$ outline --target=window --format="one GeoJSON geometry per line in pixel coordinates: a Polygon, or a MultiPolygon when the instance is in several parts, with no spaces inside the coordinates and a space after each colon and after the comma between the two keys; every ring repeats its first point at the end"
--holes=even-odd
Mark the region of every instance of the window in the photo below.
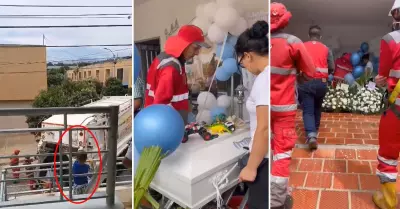
{"type": "Polygon", "coordinates": [[[118,80],[123,81],[123,68],[119,68],[118,70],[117,68],[117,79],[120,79],[118,80]]]}
{"type": "Polygon", "coordinates": [[[82,79],[82,72],[79,72],[79,80],[82,79]]]}
{"type": "Polygon", "coordinates": [[[98,70],[96,70],[96,78],[99,79],[99,77],[100,71],[98,70]]]}
{"type": "Polygon", "coordinates": [[[106,69],[106,73],[105,77],[107,80],[110,76],[110,69],[106,69]]]}
{"type": "Polygon", "coordinates": [[[91,71],[88,71],[88,77],[89,77],[93,76],[91,75],[91,71]]]}
{"type": "Polygon", "coordinates": [[[85,70],[84,75],[85,80],[87,77],[87,72],[85,70]]]}

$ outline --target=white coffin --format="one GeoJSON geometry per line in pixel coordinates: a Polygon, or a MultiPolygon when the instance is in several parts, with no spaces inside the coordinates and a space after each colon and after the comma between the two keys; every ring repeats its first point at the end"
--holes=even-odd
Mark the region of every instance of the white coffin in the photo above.
{"type": "MultiPolygon", "coordinates": [[[[198,209],[216,198],[216,190],[211,183],[212,179],[217,173],[227,171],[231,169],[245,152],[243,149],[236,148],[233,142],[237,142],[249,137],[249,129],[239,129],[233,134],[227,134],[221,135],[212,141],[206,142],[198,135],[191,135],[188,142],[182,145],[172,154],[163,160],[153,181],[151,187],[171,200],[185,208],[198,209]]],[[[236,185],[240,170],[237,166],[234,171],[228,176],[228,185],[221,190],[222,193],[236,185]]]]}

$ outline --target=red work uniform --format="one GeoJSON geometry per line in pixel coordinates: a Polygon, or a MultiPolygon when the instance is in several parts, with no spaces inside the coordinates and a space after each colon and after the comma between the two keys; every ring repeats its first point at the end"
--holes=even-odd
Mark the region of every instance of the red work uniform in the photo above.
{"type": "Polygon", "coordinates": [[[315,66],[315,71],[316,69],[315,75],[314,73],[313,78],[318,79],[328,79],[328,64],[329,48],[325,45],[322,43],[318,41],[309,41],[304,43],[304,45],[311,57],[315,66]]]}
{"type": "Polygon", "coordinates": [[[291,160],[291,154],[296,142],[297,138],[295,127],[295,118],[297,109],[297,105],[295,92],[296,88],[296,77],[297,69],[304,73],[307,77],[313,77],[315,72],[315,68],[312,60],[305,48],[303,42],[298,38],[292,35],[280,32],[289,22],[291,15],[286,9],[284,5],[280,3],[272,3],[270,7],[271,21],[271,51],[270,56],[271,64],[271,122],[273,159],[271,175],[271,207],[279,207],[283,205],[288,194],[287,192],[289,172],[289,167],[291,160]]]}
{"type": "MultiPolygon", "coordinates": [[[[35,172],[31,171],[35,169],[35,167],[25,167],[25,169],[27,172],[25,173],[27,178],[34,178],[34,173],[35,172]]],[[[36,180],[32,179],[30,179],[28,184],[31,190],[37,189],[36,188],[36,180]]],[[[23,165],[31,165],[33,161],[31,158],[26,158],[24,161],[23,165]]]]}
{"type": "Polygon", "coordinates": [[[186,25],[181,27],[176,36],[172,36],[167,39],[165,46],[165,51],[156,57],[148,70],[145,101],[145,107],[155,104],[163,104],[170,105],[181,114],[186,125],[187,123],[187,119],[189,108],[189,92],[184,64],[184,60],[179,59],[186,48],[193,44],[197,45],[201,47],[210,48],[210,46],[203,41],[205,41],[202,30],[196,26],[192,25],[186,25]]]}
{"type": "Polygon", "coordinates": [[[344,53],[343,56],[335,60],[335,69],[334,78],[335,84],[338,82],[343,82],[346,74],[351,73],[353,68],[351,63],[350,60],[350,56],[352,56],[348,53],[344,53]]]}
{"type": "MultiPolygon", "coordinates": [[[[396,181],[398,172],[397,167],[400,149],[400,118],[396,117],[395,113],[389,109],[381,117],[379,128],[379,145],[377,174],[382,182],[380,183],[394,182],[396,181]]],[[[400,31],[394,31],[382,37],[380,48],[380,58],[379,75],[387,78],[388,87],[388,92],[391,93],[399,80],[400,76],[400,31]]],[[[395,103],[396,109],[400,111],[400,98],[398,97],[395,103]]]]}
{"type": "MultiPolygon", "coordinates": [[[[10,159],[10,164],[8,165],[13,166],[18,166],[19,164],[19,158],[18,156],[20,152],[19,150],[15,150],[13,154],[12,155],[12,156],[16,156],[10,159]]],[[[18,179],[20,175],[19,172],[20,172],[20,168],[12,168],[12,172],[13,178],[18,179]]]]}

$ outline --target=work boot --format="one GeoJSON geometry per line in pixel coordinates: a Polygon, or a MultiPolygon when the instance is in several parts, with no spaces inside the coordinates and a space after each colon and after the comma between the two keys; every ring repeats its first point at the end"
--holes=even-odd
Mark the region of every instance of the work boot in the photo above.
{"type": "Polygon", "coordinates": [[[377,191],[373,196],[373,201],[379,209],[394,209],[396,208],[398,203],[396,191],[396,183],[394,182],[390,182],[382,184],[382,191],[377,191]]]}
{"type": "Polygon", "coordinates": [[[307,140],[307,142],[308,146],[310,150],[311,151],[313,151],[317,150],[318,146],[317,139],[314,137],[310,138],[307,140]]]}

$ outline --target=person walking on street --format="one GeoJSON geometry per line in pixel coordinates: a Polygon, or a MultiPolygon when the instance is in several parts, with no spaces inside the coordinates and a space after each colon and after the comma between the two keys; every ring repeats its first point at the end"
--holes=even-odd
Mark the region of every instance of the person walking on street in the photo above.
{"type": "Polygon", "coordinates": [[[308,80],[313,77],[315,70],[314,64],[303,43],[300,39],[292,35],[283,32],[283,29],[287,26],[292,15],[282,3],[271,3],[270,7],[271,41],[271,97],[271,131],[272,129],[271,145],[273,153],[273,159],[271,173],[271,191],[270,200],[272,209],[287,209],[292,207],[292,199],[288,192],[288,182],[290,171],[291,154],[296,142],[297,138],[295,126],[295,119],[297,110],[296,93],[296,68],[301,71],[302,75],[300,80],[308,80]]]}
{"type": "MultiPolygon", "coordinates": [[[[14,157],[10,158],[10,164],[8,165],[13,166],[18,166],[19,164],[19,158],[18,156],[20,152],[20,150],[14,150],[13,154],[11,155],[14,157]]],[[[12,168],[12,173],[14,180],[14,184],[19,182],[18,181],[20,175],[19,171],[20,173],[20,168],[12,168]]]]}
{"type": "Polygon", "coordinates": [[[321,36],[322,29],[317,25],[309,27],[309,35],[310,41],[304,43],[304,45],[312,59],[316,68],[316,72],[313,76],[311,80],[298,85],[299,101],[303,111],[303,121],[306,134],[306,142],[308,145],[310,150],[316,150],[318,146],[317,140],[318,132],[320,124],[323,100],[328,90],[327,83],[328,79],[328,75],[333,73],[335,67],[333,55],[329,48],[321,42],[322,34],[321,36]]]}
{"type": "Polygon", "coordinates": [[[391,15],[393,19],[393,31],[383,36],[380,46],[380,61],[378,74],[375,78],[376,85],[382,87],[386,86],[389,95],[387,102],[388,108],[381,117],[379,127],[379,147],[377,159],[378,161],[377,171],[376,173],[379,178],[381,185],[381,190],[376,192],[373,196],[373,201],[379,209],[394,209],[398,207],[398,203],[396,182],[398,174],[397,168],[400,149],[400,63],[400,0],[396,0],[391,10],[391,15]]]}
{"type": "MultiPolygon", "coordinates": [[[[34,173],[35,172],[31,171],[35,169],[35,167],[25,167],[26,174],[25,172],[26,177],[30,179],[29,181],[28,179],[28,184],[30,189],[33,190],[37,189],[37,183],[35,179],[33,179],[34,177],[34,173]]],[[[25,159],[23,163],[23,165],[31,165],[33,161],[34,160],[29,157],[25,157],[25,159]]]]}

